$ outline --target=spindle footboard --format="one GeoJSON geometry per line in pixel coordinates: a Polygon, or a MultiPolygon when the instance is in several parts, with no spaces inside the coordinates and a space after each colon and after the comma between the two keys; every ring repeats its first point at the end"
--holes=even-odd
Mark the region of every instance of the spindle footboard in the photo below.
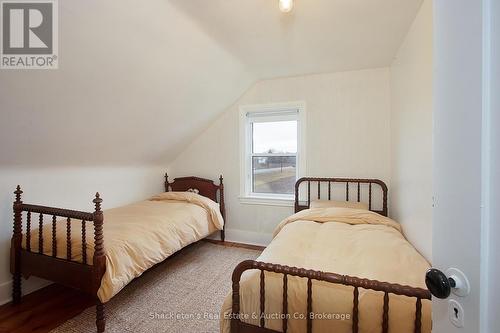
{"type": "Polygon", "coordinates": [[[415,298],[415,309],[414,332],[421,333],[422,327],[422,300],[431,300],[431,293],[425,289],[383,282],[327,272],[318,271],[267,263],[251,260],[247,260],[240,263],[235,269],[232,276],[232,300],[231,333],[277,333],[279,332],[265,327],[265,303],[265,272],[271,272],[283,274],[282,328],[282,332],[286,333],[288,329],[288,276],[295,276],[307,279],[307,312],[306,316],[307,324],[307,333],[311,333],[313,326],[313,280],[353,287],[352,332],[358,333],[360,320],[359,309],[359,288],[376,291],[383,292],[383,312],[381,332],[385,333],[389,332],[389,294],[398,295],[415,298]],[[242,321],[242,315],[240,311],[240,278],[245,271],[255,269],[260,270],[260,320],[259,327],[242,321]]]}
{"type": "Polygon", "coordinates": [[[14,215],[14,222],[13,235],[11,241],[11,264],[10,268],[13,275],[13,304],[21,302],[21,277],[27,278],[33,275],[80,290],[93,296],[96,300],[96,323],[98,332],[104,332],[105,327],[104,306],[97,297],[97,292],[100,287],[101,280],[106,268],[103,229],[103,214],[101,208],[102,200],[97,192],[93,201],[95,208],[93,213],[37,205],[25,204],[21,199],[22,190],[18,186],[15,192],[16,198],[13,205],[14,215]],[[81,220],[81,231],[82,261],[72,260],[71,235],[72,220],[81,220]],[[44,243],[43,230],[45,214],[51,217],[52,241],[52,251],[50,255],[44,254],[44,243]],[[66,257],[57,254],[57,241],[56,236],[57,228],[62,224],[66,229],[66,257]],[[94,231],[94,253],[90,262],[87,257],[87,246],[86,223],[92,223],[94,231]],[[32,222],[36,223],[39,231],[37,248],[31,248],[32,222]],[[23,248],[23,212],[26,216],[25,245],[23,248]],[[37,214],[37,221],[32,221],[37,214]]]}

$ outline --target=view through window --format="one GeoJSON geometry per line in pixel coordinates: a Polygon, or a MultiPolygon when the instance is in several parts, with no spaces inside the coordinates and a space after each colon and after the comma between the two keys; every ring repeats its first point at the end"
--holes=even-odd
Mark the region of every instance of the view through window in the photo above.
{"type": "Polygon", "coordinates": [[[251,155],[250,159],[251,167],[251,192],[257,194],[275,194],[290,195],[294,193],[294,186],[297,174],[297,143],[298,123],[296,118],[286,117],[280,120],[274,116],[272,121],[260,120],[255,120],[251,122],[251,155]]]}

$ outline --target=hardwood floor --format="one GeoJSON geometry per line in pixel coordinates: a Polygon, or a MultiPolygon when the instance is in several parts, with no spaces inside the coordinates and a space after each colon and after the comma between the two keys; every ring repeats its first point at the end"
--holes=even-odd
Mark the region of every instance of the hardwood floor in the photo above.
{"type": "MultiPolygon", "coordinates": [[[[0,333],[45,333],[57,327],[69,319],[79,314],[89,307],[94,306],[94,300],[87,295],[76,290],[55,284],[48,286],[23,297],[21,304],[15,306],[10,303],[0,306],[0,333]]],[[[252,245],[214,240],[205,239],[205,241],[228,247],[239,247],[257,250],[263,250],[265,247],[252,245]]]]}
{"type": "Polygon", "coordinates": [[[36,333],[48,332],[61,324],[67,320],[77,315],[87,308],[94,304],[92,298],[78,291],[57,284],[53,284],[48,286],[23,297],[22,302],[18,305],[6,304],[0,307],[0,332],[5,333],[19,333],[38,332],[36,333]]]}

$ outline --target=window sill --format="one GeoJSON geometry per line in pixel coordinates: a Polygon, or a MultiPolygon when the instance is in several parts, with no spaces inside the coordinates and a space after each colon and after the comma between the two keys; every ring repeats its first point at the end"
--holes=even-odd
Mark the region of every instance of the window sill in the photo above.
{"type": "Polygon", "coordinates": [[[248,196],[240,196],[239,199],[241,204],[254,205],[280,206],[287,207],[293,207],[294,205],[294,199],[290,198],[272,198],[268,197],[248,196]]]}

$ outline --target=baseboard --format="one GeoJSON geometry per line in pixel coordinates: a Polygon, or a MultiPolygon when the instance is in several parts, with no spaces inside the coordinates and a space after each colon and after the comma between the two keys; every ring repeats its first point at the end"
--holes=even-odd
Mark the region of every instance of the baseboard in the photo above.
{"type": "Polygon", "coordinates": [[[7,303],[12,300],[12,281],[6,281],[8,282],[1,283],[0,286],[0,305],[7,303]]]}
{"type": "MultiPolygon", "coordinates": [[[[252,245],[267,247],[272,239],[272,234],[267,234],[249,231],[244,230],[232,229],[225,229],[225,240],[231,242],[252,245]]],[[[217,232],[206,238],[217,240],[221,239],[220,238],[220,233],[217,232]]]]}
{"type": "MultiPolygon", "coordinates": [[[[31,293],[48,285],[52,284],[52,282],[37,278],[33,277],[28,280],[24,279],[22,281],[22,290],[24,295],[31,293]]],[[[0,305],[6,304],[12,300],[12,280],[5,282],[0,284],[0,305]]]]}
{"type": "Polygon", "coordinates": [[[266,247],[271,242],[272,238],[272,234],[267,234],[249,231],[244,230],[230,229],[225,230],[225,239],[232,242],[239,243],[261,246],[266,247]]]}

